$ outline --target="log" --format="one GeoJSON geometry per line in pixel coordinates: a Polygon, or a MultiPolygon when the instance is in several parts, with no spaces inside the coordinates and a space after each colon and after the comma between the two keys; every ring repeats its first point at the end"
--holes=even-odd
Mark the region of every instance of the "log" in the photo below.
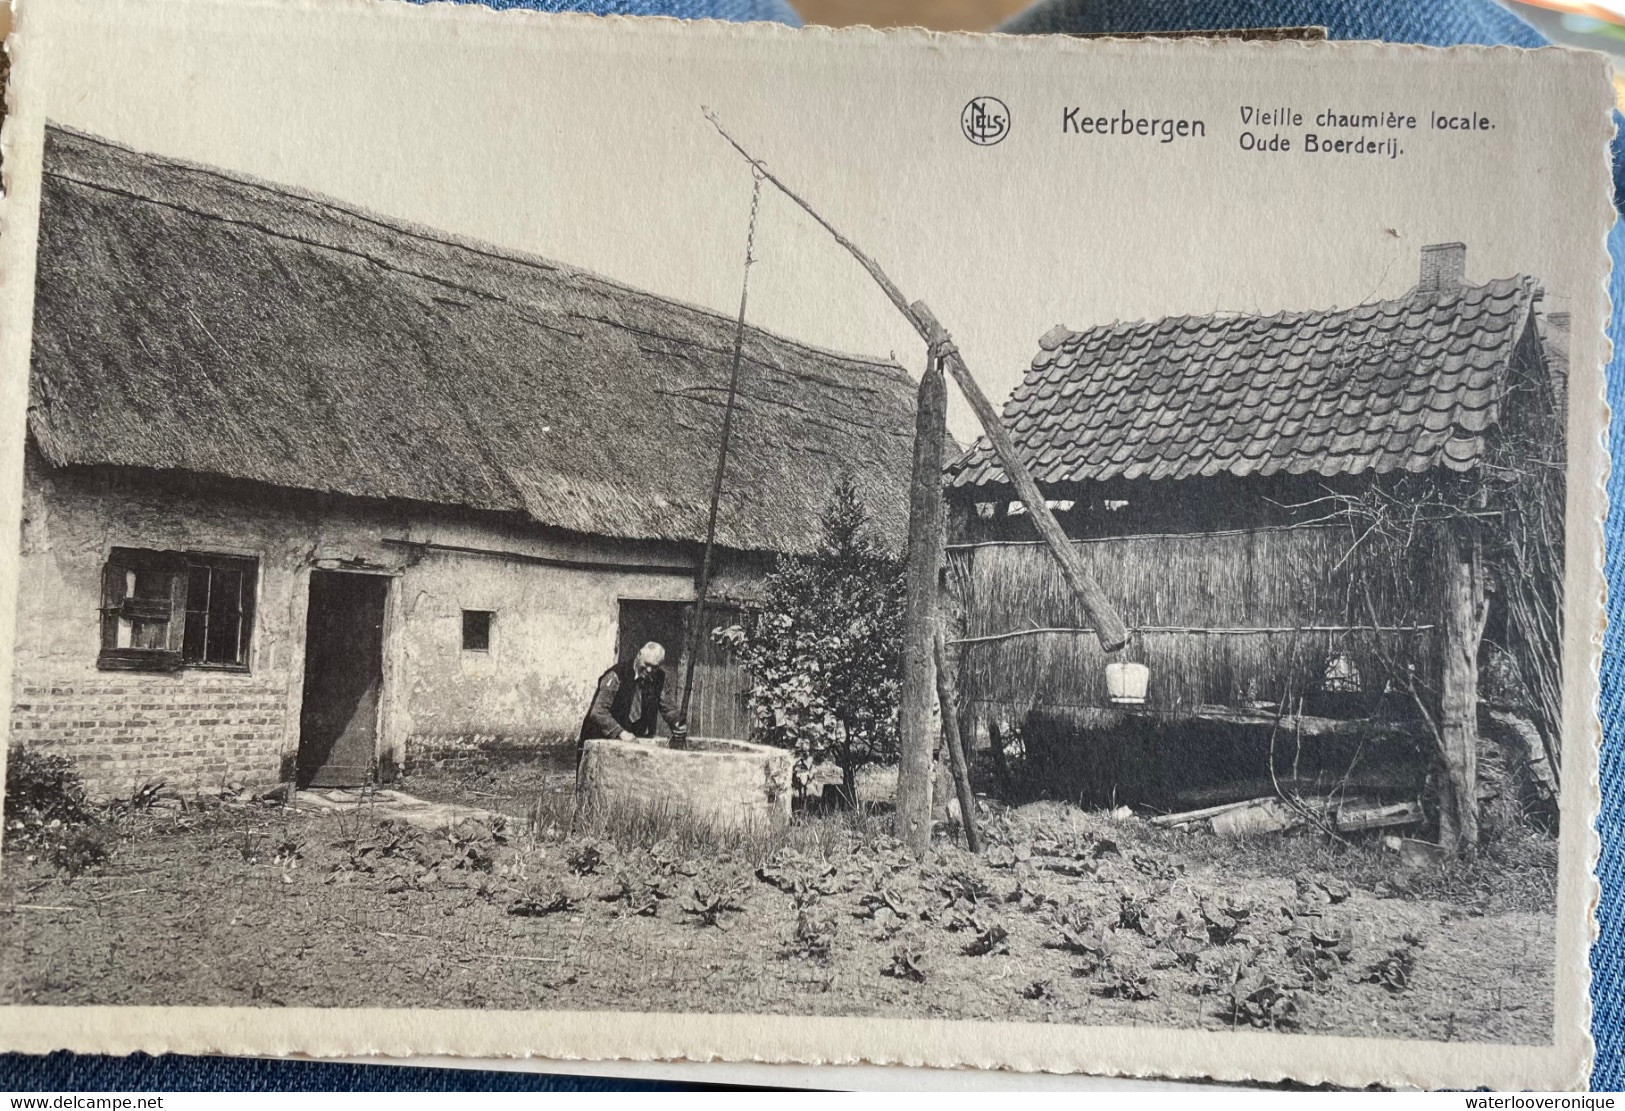
{"type": "Polygon", "coordinates": [[[1227,812],[1257,805],[1272,800],[1268,797],[1260,797],[1233,802],[1185,812],[1154,816],[1146,820],[1148,824],[1158,827],[1169,828],[1176,827],[1208,819],[1227,812]]]}
{"type": "Polygon", "coordinates": [[[1477,662],[1487,610],[1480,544],[1469,523],[1446,524],[1437,529],[1435,547],[1435,567],[1441,613],[1439,624],[1440,684],[1437,746],[1445,773],[1440,792],[1440,846],[1451,855],[1469,852],[1478,845],[1477,757],[1478,681],[1477,662]]]}
{"type": "Polygon", "coordinates": [[[1557,775],[1548,757],[1547,747],[1543,736],[1534,722],[1524,716],[1506,711],[1490,709],[1482,711],[1483,716],[1481,724],[1487,724],[1486,733],[1493,737],[1499,734],[1502,745],[1518,754],[1527,772],[1538,783],[1540,792],[1547,797],[1556,797],[1559,787],[1557,775]]]}
{"type": "Polygon", "coordinates": [[[905,607],[899,701],[899,767],[896,797],[897,836],[918,856],[925,855],[931,836],[931,782],[937,730],[933,721],[937,691],[934,644],[937,634],[938,586],[944,554],[945,505],[940,491],[945,438],[946,392],[940,359],[932,357],[918,387],[905,578],[905,607]]]}
{"type": "Polygon", "coordinates": [[[947,665],[945,638],[939,627],[935,637],[935,658],[939,705],[959,805],[961,821],[965,831],[967,844],[972,853],[980,853],[983,847],[975,813],[975,805],[967,758],[959,725],[957,699],[947,665]]]}
{"type": "Polygon", "coordinates": [[[1421,806],[1414,802],[1403,802],[1385,806],[1358,805],[1340,807],[1333,815],[1335,828],[1340,832],[1353,832],[1379,828],[1419,824],[1424,816],[1421,806]]]}

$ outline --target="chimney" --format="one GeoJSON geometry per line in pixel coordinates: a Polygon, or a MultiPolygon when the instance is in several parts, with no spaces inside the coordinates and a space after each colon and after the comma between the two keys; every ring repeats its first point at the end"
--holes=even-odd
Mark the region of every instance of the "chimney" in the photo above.
{"type": "Polygon", "coordinates": [[[1417,289],[1425,291],[1434,291],[1455,289],[1463,284],[1465,272],[1466,246],[1460,241],[1422,246],[1420,256],[1420,276],[1417,289]]]}

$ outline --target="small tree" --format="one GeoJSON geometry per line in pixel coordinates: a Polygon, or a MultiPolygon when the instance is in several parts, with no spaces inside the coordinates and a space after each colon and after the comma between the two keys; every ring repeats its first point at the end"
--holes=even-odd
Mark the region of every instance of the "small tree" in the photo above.
{"type": "Polygon", "coordinates": [[[752,678],[749,701],[759,741],[795,752],[796,787],[803,790],[812,764],[828,760],[840,767],[848,800],[854,797],[855,771],[868,764],[894,762],[897,754],[897,723],[903,604],[901,561],[886,555],[872,539],[867,513],[850,478],[841,480],[823,518],[823,538],[813,554],[782,557],[766,581],[767,596],[762,610],[751,623],[715,631],[714,638],[727,645],[752,678]]]}

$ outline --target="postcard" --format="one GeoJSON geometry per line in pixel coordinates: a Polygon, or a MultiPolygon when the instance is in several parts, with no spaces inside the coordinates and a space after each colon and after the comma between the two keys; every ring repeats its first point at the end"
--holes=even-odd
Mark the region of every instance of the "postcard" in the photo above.
{"type": "Polygon", "coordinates": [[[0,266],[0,615],[10,703],[0,883],[0,1045],[7,1049],[882,1064],[1361,1085],[1566,1088],[1586,1083],[1597,776],[1610,83],[1600,54],[1350,43],[985,36],[612,19],[354,0],[21,0],[11,38],[0,266]]]}

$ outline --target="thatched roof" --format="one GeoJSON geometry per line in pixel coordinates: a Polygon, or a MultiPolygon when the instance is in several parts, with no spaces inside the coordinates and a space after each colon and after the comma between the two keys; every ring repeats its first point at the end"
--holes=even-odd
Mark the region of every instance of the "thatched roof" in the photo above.
{"type": "MultiPolygon", "coordinates": [[[[1405,296],[1342,310],[1223,316],[1182,316],[1073,331],[1057,327],[1040,340],[1041,349],[1004,409],[1003,420],[1040,483],[1122,478],[1156,480],[1220,475],[1349,474],[1473,468],[1485,451],[1485,434],[1500,418],[1500,402],[1510,387],[1513,356],[1532,319],[1537,282],[1520,276],[1476,286],[1419,287],[1405,296]]],[[[977,487],[1007,480],[984,438],[949,468],[954,487],[977,487]]]]}
{"type": "MultiPolygon", "coordinates": [[[[691,541],[703,538],[732,348],[733,320],[708,310],[645,293],[576,268],[379,216],[328,199],[225,171],[158,157],[53,126],[47,134],[29,420],[32,437],[51,465],[114,465],[219,475],[285,487],[523,514],[544,525],[612,537],[691,541]]],[[[912,440],[913,384],[897,364],[838,355],[751,328],[718,537],[735,550],[800,551],[816,543],[821,513],[840,474],[850,471],[888,542],[902,541],[912,440]]]]}

